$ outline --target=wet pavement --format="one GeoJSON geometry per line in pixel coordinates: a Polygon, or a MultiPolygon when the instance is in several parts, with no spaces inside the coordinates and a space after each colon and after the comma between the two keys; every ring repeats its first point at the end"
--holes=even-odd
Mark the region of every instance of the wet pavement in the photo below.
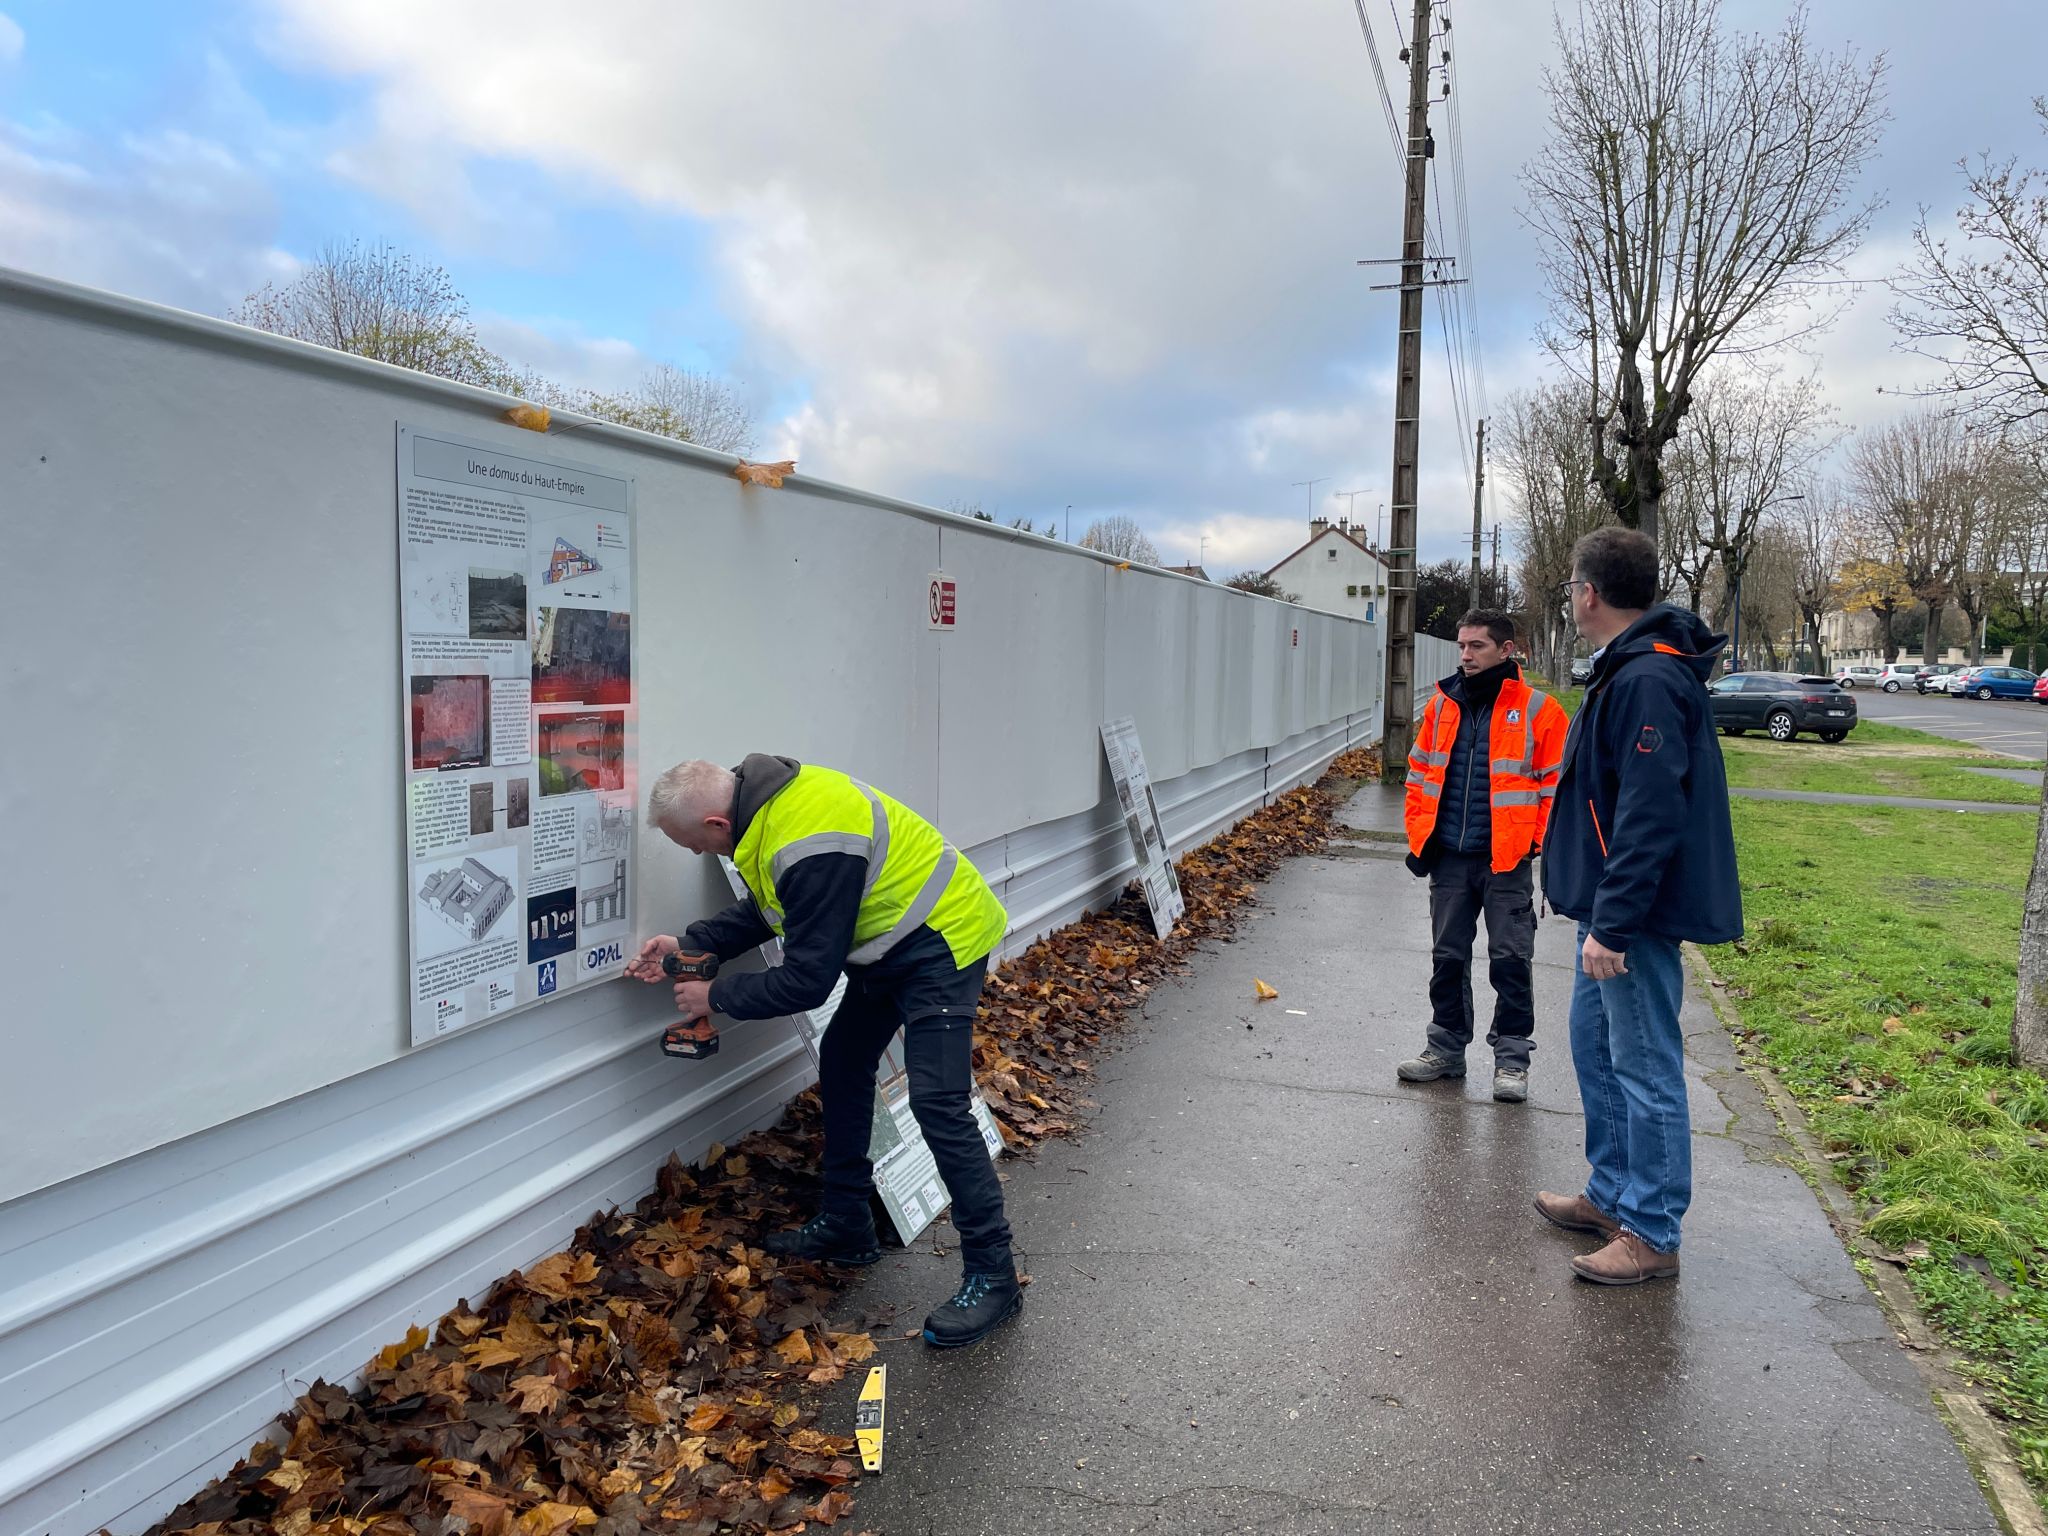
{"type": "MultiPolygon", "coordinates": [[[[1398,796],[1369,786],[1345,812],[1361,836],[1282,868],[1233,943],[1211,946],[1182,980],[1164,986],[1099,1072],[1100,1110],[1087,1134],[1006,1166],[1008,1199],[1030,1285],[1022,1317],[978,1348],[943,1354],[891,1337],[887,1465],[860,1485],[852,1528],[908,1536],[1138,1532],[1209,1533],[1847,1533],[1992,1532],[1998,1528],[1915,1370],[1783,1150],[1774,1122],[1705,1003],[1687,1002],[1696,1189],[1680,1281],[1612,1291],[1575,1281],[1566,1260],[1592,1243],[1546,1226],[1529,1207],[1534,1190],[1582,1187],[1581,1124],[1564,1025],[1574,933],[1560,918],[1544,922],[1537,955],[1538,1047],[1527,1106],[1493,1104],[1482,1038],[1465,1081],[1400,1087],[1392,1067],[1421,1044],[1428,959],[1426,894],[1397,859],[1398,796]],[[1255,975],[1280,989],[1276,1001],[1253,1002],[1255,975]]],[[[896,1251],[848,1293],[845,1308],[873,1313],[877,1338],[909,1330],[952,1288],[956,1258],[896,1251]]],[[[850,1433],[855,1371],[825,1421],[850,1433]]]]}

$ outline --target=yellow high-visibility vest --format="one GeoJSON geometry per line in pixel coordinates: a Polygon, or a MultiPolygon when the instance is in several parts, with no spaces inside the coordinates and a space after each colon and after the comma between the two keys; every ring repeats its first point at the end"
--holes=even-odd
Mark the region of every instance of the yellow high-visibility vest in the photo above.
{"type": "Polygon", "coordinates": [[[928,925],[946,940],[958,968],[990,955],[1005,934],[1007,919],[1002,905],[973,864],[949,844],[929,822],[894,799],[838,771],[806,764],[755,813],[734,853],[734,861],[765,920],[780,937],[784,915],[776,895],[776,879],[799,860],[814,853],[845,852],[866,858],[868,871],[848,964],[873,964],[921,926],[928,925]]]}

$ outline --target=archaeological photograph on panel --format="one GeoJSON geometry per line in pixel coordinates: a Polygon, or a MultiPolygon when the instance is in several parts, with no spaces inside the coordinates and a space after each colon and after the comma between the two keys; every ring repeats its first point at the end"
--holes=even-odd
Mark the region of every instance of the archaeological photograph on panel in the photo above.
{"type": "Polygon", "coordinates": [[[507,780],[507,828],[515,830],[529,827],[529,782],[525,776],[519,775],[507,780]]]}
{"type": "Polygon", "coordinates": [[[625,729],[621,710],[584,710],[543,715],[538,718],[538,774],[542,797],[590,791],[620,790],[625,787],[625,729]]]}
{"type": "Polygon", "coordinates": [[[467,574],[468,637],[475,639],[521,640],[527,637],[527,582],[524,572],[471,566],[467,574]]]}
{"type": "Polygon", "coordinates": [[[472,838],[489,835],[494,830],[495,818],[495,786],[490,779],[480,779],[471,783],[469,787],[469,831],[472,838]]]}
{"type": "Polygon", "coordinates": [[[507,848],[480,851],[438,864],[420,866],[416,871],[414,931],[416,957],[424,959],[514,934],[518,851],[507,848]]]}
{"type": "Polygon", "coordinates": [[[491,679],[486,675],[459,674],[455,675],[415,675],[410,679],[411,763],[413,770],[447,770],[485,766],[489,758],[491,710],[491,679]]]}
{"type": "Polygon", "coordinates": [[[631,702],[631,615],[622,612],[546,605],[539,609],[532,646],[533,700],[536,704],[555,703],[618,705],[631,702]]]}
{"type": "Polygon", "coordinates": [[[572,950],[577,944],[577,890],[573,884],[566,884],[557,889],[529,896],[527,900],[527,964],[534,964],[572,950]]]}

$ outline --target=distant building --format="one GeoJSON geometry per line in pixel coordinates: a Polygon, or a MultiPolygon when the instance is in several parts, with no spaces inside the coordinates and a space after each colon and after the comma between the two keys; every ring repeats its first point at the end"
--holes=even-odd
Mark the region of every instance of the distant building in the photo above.
{"type": "Polygon", "coordinates": [[[1355,528],[1347,519],[1333,523],[1321,518],[1310,519],[1308,541],[1266,572],[1285,591],[1298,594],[1303,606],[1377,622],[1385,601],[1388,566],[1364,539],[1362,527],[1355,528]]]}
{"type": "Polygon", "coordinates": [[[1196,564],[1163,567],[1168,571],[1204,581],[1212,581],[1210,577],[1202,565],[1196,564]]]}

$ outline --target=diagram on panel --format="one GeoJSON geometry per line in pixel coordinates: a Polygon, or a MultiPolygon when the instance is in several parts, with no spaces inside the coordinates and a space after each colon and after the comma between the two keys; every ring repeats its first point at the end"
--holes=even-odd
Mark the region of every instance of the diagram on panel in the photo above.
{"type": "Polygon", "coordinates": [[[625,913],[626,859],[620,858],[583,865],[580,870],[578,890],[582,929],[588,929],[623,920],[625,913]]]}
{"type": "Polygon", "coordinates": [[[514,891],[509,881],[474,858],[468,858],[429,874],[418,893],[423,906],[472,944],[486,938],[510,904],[514,891]]]}
{"type": "Polygon", "coordinates": [[[603,568],[599,563],[563,538],[557,536],[543,581],[547,584],[554,585],[581,575],[597,572],[603,568]]]}
{"type": "Polygon", "coordinates": [[[582,859],[592,861],[603,857],[624,855],[630,838],[632,808],[627,805],[606,805],[602,803],[585,811],[581,823],[582,859]]]}

